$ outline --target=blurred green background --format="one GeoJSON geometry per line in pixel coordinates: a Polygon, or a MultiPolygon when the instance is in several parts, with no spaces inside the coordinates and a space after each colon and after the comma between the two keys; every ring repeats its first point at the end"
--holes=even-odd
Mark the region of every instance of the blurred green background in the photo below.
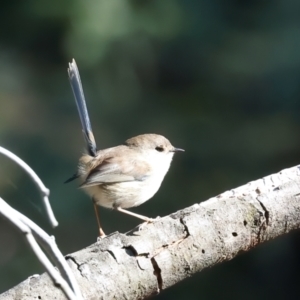
{"type": "MultiPolygon", "coordinates": [[[[143,133],[157,133],[167,136],[175,146],[186,149],[186,153],[176,155],[171,168],[159,192],[148,202],[132,210],[150,217],[163,216],[253,180],[299,163],[300,157],[300,2],[296,0],[249,1],[193,0],[146,0],[142,1],[106,0],[24,1],[2,0],[0,14],[0,144],[25,160],[39,175],[51,192],[51,202],[60,225],[55,231],[49,226],[36,188],[22,170],[4,157],[0,156],[0,196],[55,236],[60,249],[66,254],[79,250],[95,242],[98,233],[92,205],[88,197],[76,188],[76,183],[62,184],[76,169],[77,160],[83,149],[83,140],[76,108],[67,76],[67,64],[74,57],[79,67],[98,148],[114,146],[135,135],[143,133]]],[[[299,284],[300,250],[299,231],[290,234],[263,245],[228,262],[207,270],[163,292],[157,299],[299,299],[299,284]]],[[[0,219],[0,293],[30,276],[43,271],[19,233],[0,219]]],[[[137,219],[112,211],[100,209],[103,226],[107,234],[115,231],[126,232],[140,223],[137,219]]]]}

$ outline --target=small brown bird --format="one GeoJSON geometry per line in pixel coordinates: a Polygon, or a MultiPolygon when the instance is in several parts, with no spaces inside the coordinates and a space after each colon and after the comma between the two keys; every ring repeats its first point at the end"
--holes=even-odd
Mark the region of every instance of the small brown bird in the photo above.
{"type": "Polygon", "coordinates": [[[82,126],[82,129],[86,144],[87,155],[85,154],[79,159],[78,172],[65,182],[71,181],[77,178],[81,181],[81,187],[91,196],[93,201],[99,228],[100,237],[104,237],[105,234],[101,227],[97,205],[117,210],[148,222],[153,219],[125,210],[125,209],[137,206],[152,198],[159,188],[170,166],[174,153],[185,150],[172,146],[168,139],[160,135],[154,134],[143,134],[126,140],[124,144],[114,147],[97,151],[96,145],[91,126],[79,73],[75,60],[73,60],[69,65],[68,71],[70,82],[75,98],[82,126]]]}

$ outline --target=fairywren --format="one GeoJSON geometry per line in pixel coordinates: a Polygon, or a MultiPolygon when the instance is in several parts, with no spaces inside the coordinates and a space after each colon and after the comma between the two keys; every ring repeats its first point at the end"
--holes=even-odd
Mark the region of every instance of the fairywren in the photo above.
{"type": "Polygon", "coordinates": [[[86,104],[79,73],[75,60],[69,64],[68,73],[70,82],[75,98],[81,122],[83,134],[86,144],[86,153],[79,160],[77,173],[65,182],[78,178],[81,183],[80,188],[84,189],[91,197],[93,201],[99,228],[100,238],[105,236],[100,223],[97,205],[117,210],[149,222],[150,218],[128,211],[125,209],[137,206],[152,198],[159,188],[170,166],[174,153],[184,149],[176,148],[166,138],[161,135],[155,134],[142,134],[126,140],[124,144],[118,146],[97,151],[96,144],[92,130],[86,104]]]}

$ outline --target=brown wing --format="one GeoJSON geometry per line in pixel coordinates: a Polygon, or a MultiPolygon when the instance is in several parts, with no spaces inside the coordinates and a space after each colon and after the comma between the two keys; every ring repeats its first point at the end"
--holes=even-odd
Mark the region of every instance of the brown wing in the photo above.
{"type": "Polygon", "coordinates": [[[108,157],[103,160],[100,164],[92,169],[87,177],[85,182],[80,186],[83,187],[90,186],[105,183],[112,183],[134,181],[142,181],[146,179],[150,175],[150,171],[149,164],[146,162],[141,160],[131,159],[127,156],[125,161],[123,155],[122,159],[119,157],[108,157]]]}

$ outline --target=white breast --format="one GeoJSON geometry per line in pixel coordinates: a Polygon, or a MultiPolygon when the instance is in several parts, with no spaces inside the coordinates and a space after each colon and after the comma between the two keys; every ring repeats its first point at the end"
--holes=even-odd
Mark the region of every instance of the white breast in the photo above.
{"type": "Polygon", "coordinates": [[[159,156],[154,153],[154,155],[149,154],[148,160],[151,164],[152,170],[148,176],[142,181],[132,181],[116,183],[96,185],[96,186],[85,187],[84,190],[92,197],[96,204],[104,207],[111,208],[121,207],[122,208],[128,208],[138,206],[153,197],[153,196],[158,190],[170,166],[173,155],[172,153],[159,156]]]}

